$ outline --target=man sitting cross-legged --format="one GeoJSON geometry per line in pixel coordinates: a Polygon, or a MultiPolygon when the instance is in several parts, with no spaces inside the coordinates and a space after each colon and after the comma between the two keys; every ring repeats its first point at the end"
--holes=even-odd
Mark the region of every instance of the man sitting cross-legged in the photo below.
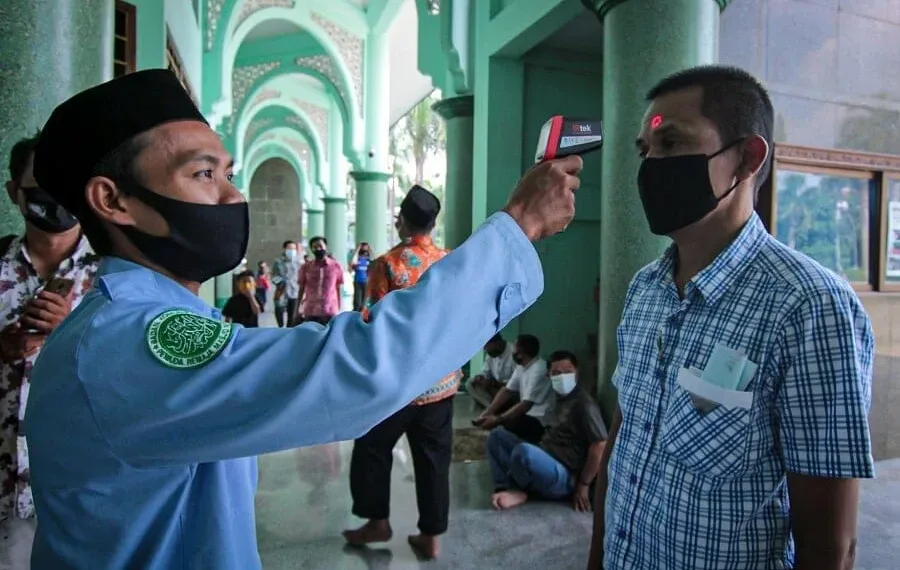
{"type": "Polygon", "coordinates": [[[557,423],[548,429],[538,445],[528,444],[503,428],[493,430],[486,441],[494,486],[492,501],[494,508],[501,510],[512,508],[525,502],[529,494],[548,499],[571,498],[573,508],[580,512],[591,511],[589,488],[598,472],[607,433],[598,405],[587,391],[577,385],[577,359],[571,352],[557,351],[550,356],[549,376],[557,398],[553,411],[557,423]]]}

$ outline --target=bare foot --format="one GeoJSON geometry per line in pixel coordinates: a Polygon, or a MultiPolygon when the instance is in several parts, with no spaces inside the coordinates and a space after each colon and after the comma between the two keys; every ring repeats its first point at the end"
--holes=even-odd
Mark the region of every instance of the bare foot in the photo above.
{"type": "Polygon", "coordinates": [[[527,494],[521,491],[515,490],[508,490],[494,493],[491,500],[493,505],[496,510],[507,510],[519,506],[527,501],[527,494]]]}
{"type": "Polygon", "coordinates": [[[346,530],[342,533],[348,544],[355,546],[364,546],[371,543],[387,542],[391,540],[392,536],[392,528],[387,520],[370,520],[358,529],[350,529],[346,530]]]}
{"type": "Polygon", "coordinates": [[[436,559],[440,552],[438,537],[421,534],[408,536],[408,542],[416,554],[421,557],[428,560],[436,559]]]}

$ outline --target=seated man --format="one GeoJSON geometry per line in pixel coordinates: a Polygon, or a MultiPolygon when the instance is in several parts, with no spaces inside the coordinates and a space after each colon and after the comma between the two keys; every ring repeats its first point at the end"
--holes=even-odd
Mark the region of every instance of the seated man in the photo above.
{"type": "Polygon", "coordinates": [[[484,348],[487,355],[482,373],[471,378],[466,387],[468,392],[475,402],[486,408],[490,405],[493,399],[512,377],[516,365],[513,359],[514,346],[509,343],[499,333],[487,342],[484,348]]]}
{"type": "Polygon", "coordinates": [[[577,360],[571,352],[557,351],[550,356],[550,378],[553,389],[558,396],[553,411],[559,423],[549,428],[538,446],[524,442],[508,430],[500,429],[492,431],[487,440],[487,447],[494,485],[493,506],[499,510],[509,509],[525,502],[529,494],[548,499],[571,498],[573,508],[580,512],[591,511],[589,489],[599,470],[601,458],[607,437],[607,431],[598,406],[591,395],[577,385],[577,360]]]}
{"type": "Polygon", "coordinates": [[[547,373],[547,363],[539,357],[540,342],[534,335],[523,334],[518,337],[514,345],[513,359],[517,366],[507,385],[501,389],[488,407],[472,424],[489,431],[500,425],[523,441],[538,443],[544,435],[545,415],[547,411],[553,404],[554,396],[547,373]],[[516,397],[519,401],[514,406],[508,407],[516,397]]]}

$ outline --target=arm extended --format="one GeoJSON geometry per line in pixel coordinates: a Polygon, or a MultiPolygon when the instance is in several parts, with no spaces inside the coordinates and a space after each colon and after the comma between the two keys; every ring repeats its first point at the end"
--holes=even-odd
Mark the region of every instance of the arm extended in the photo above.
{"type": "MultiPolygon", "coordinates": [[[[373,306],[368,324],[356,313],[339,314],[327,328],[313,323],[290,329],[237,329],[228,345],[215,359],[196,369],[178,370],[148,363],[147,370],[125,370],[128,362],[147,361],[147,346],[130,347],[135,356],[116,359],[131,387],[128,391],[91,390],[89,382],[84,384],[99,428],[119,457],[134,465],[158,465],[214,461],[358,437],[466,362],[489,338],[533,303],[543,290],[543,276],[537,252],[512,218],[502,212],[489,219],[467,242],[429,269],[417,286],[392,293],[373,306]],[[462,309],[457,300],[464,297],[469,300],[462,309]]],[[[153,314],[130,317],[151,320],[160,312],[158,305],[153,314]]],[[[96,324],[98,342],[110,340],[101,334],[102,325],[96,324]]],[[[80,377],[91,372],[79,369],[80,377]]],[[[125,322],[121,326],[142,326],[125,322]]]]}

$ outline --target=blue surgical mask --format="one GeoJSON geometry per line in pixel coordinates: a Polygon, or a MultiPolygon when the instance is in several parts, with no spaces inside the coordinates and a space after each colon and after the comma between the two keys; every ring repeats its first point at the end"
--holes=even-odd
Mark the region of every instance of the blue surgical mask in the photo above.
{"type": "Polygon", "coordinates": [[[293,259],[295,258],[297,254],[296,250],[292,249],[287,249],[284,251],[284,255],[289,259],[293,259]]]}
{"type": "Polygon", "coordinates": [[[574,390],[577,384],[576,373],[565,373],[556,375],[550,377],[552,387],[560,396],[567,396],[574,390]]]}

